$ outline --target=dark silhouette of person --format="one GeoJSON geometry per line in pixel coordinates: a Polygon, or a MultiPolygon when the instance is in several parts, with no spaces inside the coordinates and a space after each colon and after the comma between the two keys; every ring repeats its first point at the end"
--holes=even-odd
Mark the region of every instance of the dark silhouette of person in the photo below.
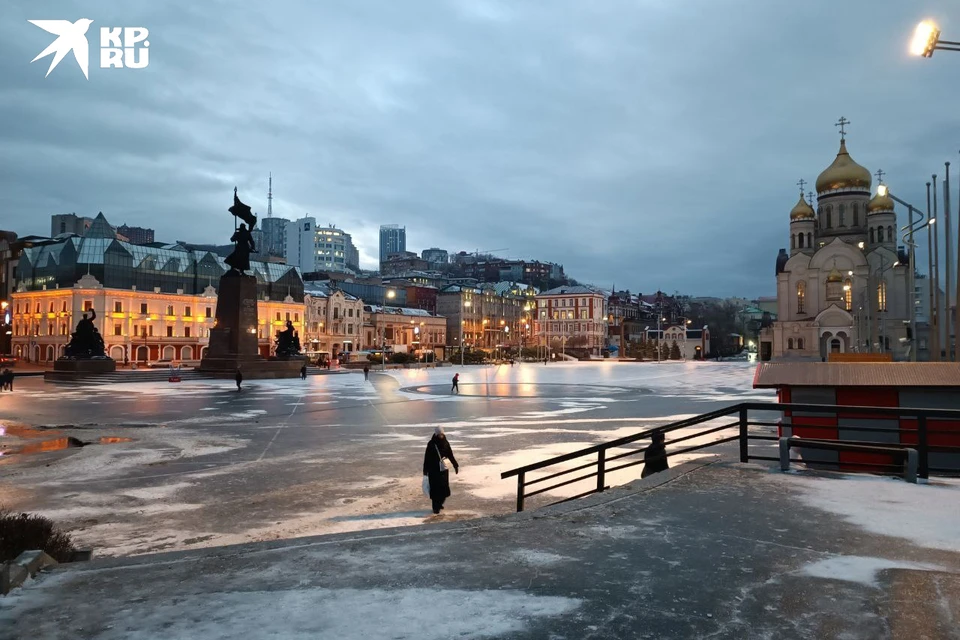
{"type": "Polygon", "coordinates": [[[301,378],[302,380],[306,380],[307,376],[307,367],[305,363],[301,368],[300,373],[301,378]]]}
{"type": "Polygon", "coordinates": [[[367,381],[369,376],[370,367],[366,364],[363,369],[364,377],[365,381],[367,381]]]}
{"type": "Polygon", "coordinates": [[[249,258],[250,254],[256,250],[252,236],[246,225],[241,223],[231,238],[231,242],[235,242],[235,249],[230,255],[225,258],[225,262],[235,271],[241,274],[250,269],[250,262],[249,258]]]}
{"type": "Polygon", "coordinates": [[[451,393],[455,392],[459,395],[459,389],[458,385],[459,381],[459,373],[456,373],[453,377],[452,382],[452,386],[451,393]]]}
{"type": "Polygon", "coordinates": [[[665,437],[663,431],[657,431],[652,434],[652,442],[644,451],[644,467],[641,476],[642,479],[654,473],[667,470],[669,468],[665,446],[665,437]]]}
{"type": "Polygon", "coordinates": [[[459,473],[459,465],[454,456],[450,445],[446,438],[442,427],[436,427],[433,436],[427,445],[424,457],[423,468],[423,475],[428,476],[430,488],[429,492],[434,514],[439,514],[443,507],[445,499],[451,495],[449,480],[449,472],[442,460],[446,459],[451,462],[457,474],[459,473]]]}
{"type": "Polygon", "coordinates": [[[242,371],[238,368],[235,375],[235,380],[238,392],[241,391],[241,386],[243,379],[242,371]]]}

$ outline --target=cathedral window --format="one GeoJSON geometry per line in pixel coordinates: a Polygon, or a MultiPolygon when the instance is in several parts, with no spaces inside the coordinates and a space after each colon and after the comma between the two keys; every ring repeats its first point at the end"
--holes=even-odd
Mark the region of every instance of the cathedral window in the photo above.
{"type": "Polygon", "coordinates": [[[813,246],[812,233],[808,233],[807,236],[807,246],[812,248],[813,246]]]}
{"type": "Polygon", "coordinates": [[[870,228],[870,243],[873,244],[875,243],[875,233],[874,228],[870,228]]]}
{"type": "Polygon", "coordinates": [[[849,311],[852,309],[852,282],[850,279],[846,279],[843,286],[845,306],[846,310],[849,311]]]}
{"type": "Polygon", "coordinates": [[[853,226],[859,226],[859,204],[855,202],[852,206],[853,214],[853,226]]]}
{"type": "Polygon", "coordinates": [[[828,206],[826,210],[826,228],[832,228],[832,207],[828,206]]]}
{"type": "Polygon", "coordinates": [[[877,227],[877,241],[878,243],[882,243],[884,239],[884,231],[882,225],[881,227],[877,227]]]}
{"type": "Polygon", "coordinates": [[[846,227],[845,218],[845,205],[840,203],[839,208],[839,227],[846,227]]]}
{"type": "Polygon", "coordinates": [[[804,234],[800,233],[802,234],[799,234],[799,248],[804,248],[804,234]]]}
{"type": "Polygon", "coordinates": [[[800,350],[804,349],[804,342],[803,338],[798,338],[797,341],[797,349],[801,349],[800,350]]]}
{"type": "Polygon", "coordinates": [[[805,282],[799,282],[797,286],[797,313],[801,314],[805,313],[805,282]]]}
{"type": "Polygon", "coordinates": [[[793,338],[789,338],[788,341],[788,350],[790,350],[794,349],[794,342],[793,338]]]}
{"type": "Polygon", "coordinates": [[[878,296],[878,310],[882,312],[888,311],[887,310],[886,298],[887,288],[885,280],[881,280],[878,286],[877,294],[878,296]]]}
{"type": "Polygon", "coordinates": [[[887,235],[888,241],[893,242],[895,239],[893,228],[892,226],[888,226],[887,229],[887,235]]]}

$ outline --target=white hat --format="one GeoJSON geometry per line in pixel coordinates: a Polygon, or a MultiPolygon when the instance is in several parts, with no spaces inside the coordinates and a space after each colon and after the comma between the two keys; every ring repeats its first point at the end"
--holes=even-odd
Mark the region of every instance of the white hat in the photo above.
{"type": "Polygon", "coordinates": [[[434,435],[439,435],[444,434],[444,431],[442,427],[438,426],[434,428],[434,435]]]}

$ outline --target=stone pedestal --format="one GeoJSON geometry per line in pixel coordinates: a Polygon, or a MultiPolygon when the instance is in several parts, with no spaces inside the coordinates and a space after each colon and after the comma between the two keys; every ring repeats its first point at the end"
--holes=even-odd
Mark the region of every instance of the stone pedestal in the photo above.
{"type": "Polygon", "coordinates": [[[259,355],[258,344],[257,285],[255,276],[227,274],[220,279],[216,312],[216,326],[211,330],[207,354],[201,361],[199,371],[217,378],[234,378],[237,368],[241,370],[244,379],[271,378],[296,378],[306,358],[292,358],[288,360],[266,360],[259,355]]]}
{"type": "Polygon", "coordinates": [[[98,358],[94,359],[59,359],[54,362],[54,370],[45,372],[44,379],[50,381],[66,381],[96,376],[102,374],[112,373],[116,371],[116,362],[109,358],[98,358]]]}

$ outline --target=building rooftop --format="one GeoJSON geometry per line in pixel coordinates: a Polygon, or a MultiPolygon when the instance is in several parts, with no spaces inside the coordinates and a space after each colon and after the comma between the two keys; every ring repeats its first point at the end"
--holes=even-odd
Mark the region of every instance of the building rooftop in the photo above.
{"type": "Polygon", "coordinates": [[[604,295],[603,291],[582,285],[575,285],[571,286],[563,286],[541,292],[538,296],[567,295],[604,295]]]}
{"type": "Polygon", "coordinates": [[[954,363],[897,362],[844,363],[836,362],[766,362],[758,365],[754,379],[754,388],[774,388],[784,386],[867,387],[960,387],[960,366],[954,363]]]}

